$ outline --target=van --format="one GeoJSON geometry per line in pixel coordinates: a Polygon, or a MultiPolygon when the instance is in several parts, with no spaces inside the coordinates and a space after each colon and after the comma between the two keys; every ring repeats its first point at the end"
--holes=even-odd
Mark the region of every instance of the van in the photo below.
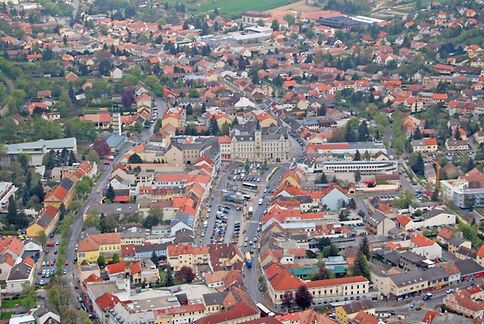
{"type": "Polygon", "coordinates": [[[262,205],[263,203],[263,199],[259,199],[259,203],[257,204],[262,205]]]}

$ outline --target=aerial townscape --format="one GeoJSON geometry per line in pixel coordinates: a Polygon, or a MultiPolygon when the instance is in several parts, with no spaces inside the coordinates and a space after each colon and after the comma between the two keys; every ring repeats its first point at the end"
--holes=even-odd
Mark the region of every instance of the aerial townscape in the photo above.
{"type": "Polygon", "coordinates": [[[90,324],[325,324],[484,323],[484,0],[0,0],[0,324],[90,324]]]}

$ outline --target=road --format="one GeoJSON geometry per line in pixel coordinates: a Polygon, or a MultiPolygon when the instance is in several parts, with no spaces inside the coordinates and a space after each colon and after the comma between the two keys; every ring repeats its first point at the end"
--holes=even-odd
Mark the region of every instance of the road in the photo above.
{"type": "MultiPolygon", "coordinates": [[[[103,171],[93,189],[85,201],[84,205],[77,214],[72,225],[70,234],[68,238],[68,243],[65,255],[65,260],[69,262],[69,265],[65,267],[67,273],[66,277],[69,281],[70,287],[74,287],[76,283],[74,280],[77,268],[75,265],[74,259],[76,255],[77,245],[80,239],[83,228],[84,222],[83,216],[90,205],[97,203],[101,200],[103,189],[107,187],[113,167],[118,164],[128,151],[132,147],[133,143],[127,141],[120,149],[113,162],[108,165],[103,171]]],[[[144,129],[140,135],[135,139],[134,144],[147,141],[151,137],[156,121],[152,123],[151,128],[144,129]]],[[[156,100],[156,104],[159,113],[158,117],[163,116],[167,108],[167,106],[165,102],[158,98],[156,100]]]]}
{"type": "MultiPolygon", "coordinates": [[[[253,200],[253,208],[254,212],[251,221],[247,224],[245,237],[247,237],[248,241],[254,241],[254,239],[258,233],[259,222],[261,222],[264,211],[267,207],[272,195],[268,193],[264,197],[262,206],[257,203],[262,194],[262,189],[259,193],[253,200]]],[[[255,252],[252,258],[252,268],[244,267],[245,281],[246,286],[249,293],[256,303],[262,301],[262,297],[259,290],[259,283],[258,279],[260,274],[258,267],[258,249],[255,249],[255,252]]],[[[266,187],[272,190],[276,189],[282,176],[288,170],[289,164],[279,166],[281,167],[267,183],[266,187]]],[[[242,247],[241,251],[243,255],[253,247],[249,246],[247,247],[242,247]]],[[[270,172],[268,172],[267,177],[269,176],[270,172]]]]}

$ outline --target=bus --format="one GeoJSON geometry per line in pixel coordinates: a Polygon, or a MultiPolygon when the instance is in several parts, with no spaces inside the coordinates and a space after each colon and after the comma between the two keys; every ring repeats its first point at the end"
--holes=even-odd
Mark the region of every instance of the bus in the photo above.
{"type": "Polygon", "coordinates": [[[245,182],[242,183],[243,188],[245,188],[256,191],[257,189],[257,185],[251,183],[245,182]]]}
{"type": "Polygon", "coordinates": [[[252,266],[252,262],[250,252],[246,252],[246,256],[245,254],[247,268],[251,268],[252,266]]]}
{"type": "Polygon", "coordinates": [[[272,316],[271,317],[275,316],[275,313],[271,311],[266,307],[262,304],[261,303],[257,303],[256,305],[259,309],[261,314],[261,318],[262,317],[272,316]]]}

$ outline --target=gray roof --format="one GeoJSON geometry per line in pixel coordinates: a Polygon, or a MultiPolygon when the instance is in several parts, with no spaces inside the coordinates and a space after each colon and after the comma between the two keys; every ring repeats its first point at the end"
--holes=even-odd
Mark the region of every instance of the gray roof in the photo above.
{"type": "Polygon", "coordinates": [[[407,272],[405,273],[397,274],[390,276],[391,280],[393,281],[395,285],[399,287],[403,287],[408,285],[417,283],[422,282],[426,280],[424,277],[423,272],[418,270],[407,272]]]}
{"type": "Polygon", "coordinates": [[[443,213],[448,214],[454,214],[454,213],[448,210],[446,210],[435,208],[423,214],[422,215],[423,218],[428,219],[443,213]]]}
{"type": "Polygon", "coordinates": [[[458,268],[461,273],[462,277],[463,276],[480,272],[484,272],[484,268],[474,261],[475,260],[469,259],[465,259],[467,260],[460,260],[456,262],[455,261],[455,266],[458,268]]]}
{"type": "Polygon", "coordinates": [[[430,281],[434,281],[444,279],[449,277],[449,275],[445,270],[444,268],[440,267],[432,267],[427,270],[422,272],[424,279],[430,281]]]}
{"type": "Polygon", "coordinates": [[[164,244],[158,244],[142,245],[138,245],[134,246],[135,253],[154,252],[152,251],[166,250],[166,247],[169,245],[166,243],[162,243],[164,244]]]}
{"type": "Polygon", "coordinates": [[[371,309],[375,307],[371,301],[367,300],[361,300],[363,301],[358,301],[348,304],[342,306],[347,314],[352,314],[357,313],[362,310],[366,310],[371,309]]]}
{"type": "Polygon", "coordinates": [[[41,139],[37,141],[24,143],[12,144],[5,145],[8,154],[17,154],[21,153],[25,150],[40,150],[44,148],[48,151],[53,150],[51,149],[58,150],[65,148],[72,148],[76,146],[76,138],[72,137],[68,138],[49,140],[45,140],[41,139]]]}
{"type": "Polygon", "coordinates": [[[365,216],[364,221],[366,223],[373,227],[376,227],[387,218],[383,213],[378,210],[374,211],[376,212],[371,213],[371,215],[369,215],[365,216]]]}
{"type": "Polygon", "coordinates": [[[413,263],[418,263],[424,260],[425,258],[421,256],[420,256],[415,253],[411,251],[405,251],[400,254],[400,257],[413,263]]]}
{"type": "Polygon", "coordinates": [[[204,294],[203,297],[205,305],[221,305],[225,298],[228,293],[229,292],[226,291],[222,292],[217,292],[208,294],[204,294]]]}
{"type": "Polygon", "coordinates": [[[105,140],[108,145],[112,148],[116,148],[117,147],[126,140],[126,136],[113,133],[112,134],[108,136],[105,140]]]}
{"type": "Polygon", "coordinates": [[[447,241],[454,246],[458,246],[465,242],[466,240],[463,238],[459,236],[456,236],[454,235],[447,241]]]}
{"type": "Polygon", "coordinates": [[[97,211],[100,213],[106,214],[119,215],[137,213],[138,211],[138,205],[136,204],[98,204],[94,205],[91,205],[86,212],[86,214],[88,214],[93,211],[97,211]]]}
{"type": "Polygon", "coordinates": [[[9,275],[7,280],[23,280],[28,279],[29,276],[32,268],[28,265],[24,263],[20,263],[12,267],[12,268],[9,275]]]}

